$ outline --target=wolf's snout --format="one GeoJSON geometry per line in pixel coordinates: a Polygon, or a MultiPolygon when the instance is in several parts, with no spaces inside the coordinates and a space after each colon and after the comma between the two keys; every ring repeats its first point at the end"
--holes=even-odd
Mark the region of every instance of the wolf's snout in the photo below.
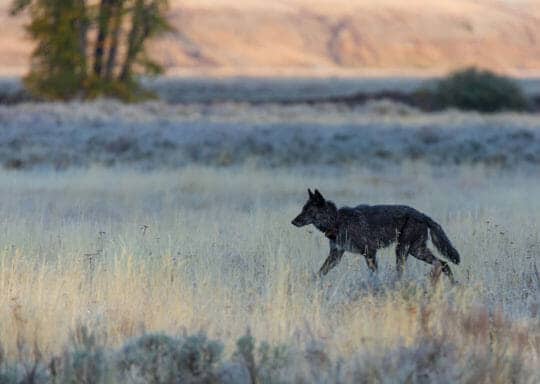
{"type": "Polygon", "coordinates": [[[304,225],[303,221],[300,216],[296,216],[291,222],[291,224],[297,227],[300,227],[304,225]]]}

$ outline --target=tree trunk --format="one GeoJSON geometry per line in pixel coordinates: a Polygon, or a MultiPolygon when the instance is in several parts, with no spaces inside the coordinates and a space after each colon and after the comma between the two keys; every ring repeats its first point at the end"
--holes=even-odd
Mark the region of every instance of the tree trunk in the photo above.
{"type": "Polygon", "coordinates": [[[140,34],[141,26],[143,20],[144,6],[144,0],[137,0],[133,8],[132,15],[132,23],[130,31],[128,36],[127,43],[127,50],[124,62],[119,78],[123,82],[127,81],[131,78],[132,68],[134,62],[138,52],[137,51],[138,42],[140,38],[140,34]]]}
{"type": "Polygon", "coordinates": [[[87,57],[86,53],[88,41],[88,34],[89,22],[87,12],[87,7],[86,0],[79,0],[80,14],[78,29],[79,35],[79,53],[81,60],[81,73],[85,78],[87,74],[87,57]]]}
{"type": "Polygon", "coordinates": [[[112,25],[111,38],[106,67],[105,73],[105,77],[108,81],[112,79],[114,70],[116,66],[116,61],[118,50],[119,41],[120,33],[122,26],[123,17],[124,13],[124,0],[117,0],[112,11],[112,18],[113,16],[112,25]]]}
{"type": "Polygon", "coordinates": [[[98,29],[95,48],[94,59],[94,72],[97,77],[101,77],[103,63],[103,59],[105,48],[105,42],[108,34],[108,30],[111,14],[111,7],[114,0],[101,0],[99,9],[98,22],[98,29]]]}

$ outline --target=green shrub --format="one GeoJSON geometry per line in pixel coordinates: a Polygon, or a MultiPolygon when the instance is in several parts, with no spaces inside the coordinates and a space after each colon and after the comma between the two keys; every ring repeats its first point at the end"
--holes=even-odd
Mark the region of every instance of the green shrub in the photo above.
{"type": "Polygon", "coordinates": [[[505,110],[523,110],[527,108],[528,103],[526,98],[519,86],[515,81],[507,77],[501,76],[486,70],[479,70],[475,68],[468,68],[450,74],[445,78],[437,82],[434,91],[434,96],[437,104],[442,108],[449,107],[455,107],[465,110],[475,110],[485,112],[493,112],[505,110]]]}

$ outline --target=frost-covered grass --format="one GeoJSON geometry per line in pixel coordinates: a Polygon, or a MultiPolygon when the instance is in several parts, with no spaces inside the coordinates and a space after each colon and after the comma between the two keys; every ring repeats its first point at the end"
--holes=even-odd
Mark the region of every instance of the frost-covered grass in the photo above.
{"type": "Polygon", "coordinates": [[[537,171],[511,172],[468,166],[445,169],[410,162],[381,172],[358,166],[293,167],[268,169],[248,166],[220,168],[195,166],[148,172],[120,169],[0,172],[0,293],[0,374],[23,377],[37,356],[39,376],[51,381],[53,376],[79,381],[93,373],[103,382],[213,382],[236,382],[252,373],[262,382],[371,382],[535,382],[540,368],[540,281],[534,267],[540,256],[540,179],[537,171]],[[380,252],[378,280],[369,277],[363,258],[350,254],[322,280],[312,278],[326,256],[328,246],[322,235],[312,228],[298,229],[289,224],[306,199],[306,187],[316,187],[339,205],[395,203],[409,204],[429,214],[441,224],[462,256],[462,265],[452,267],[460,285],[450,288],[444,279],[432,286],[429,266],[409,257],[404,282],[395,283],[393,248],[380,252]],[[239,340],[248,330],[257,343],[252,353],[249,336],[239,340]],[[216,345],[201,337],[189,338],[202,330],[216,345]],[[170,335],[135,339],[158,332],[170,335]]]}
{"type": "Polygon", "coordinates": [[[90,103],[52,103],[0,106],[0,162],[4,167],[17,169],[86,167],[98,164],[103,166],[128,165],[144,169],[175,168],[186,165],[246,165],[270,166],[358,164],[375,167],[398,164],[403,161],[418,161],[446,166],[456,164],[483,164],[496,167],[509,167],[540,164],[540,115],[507,113],[490,115],[452,111],[436,113],[423,113],[403,105],[387,101],[379,101],[352,108],[335,104],[283,106],[275,104],[255,105],[238,103],[173,105],[157,102],[128,106],[108,99],[90,103]]]}

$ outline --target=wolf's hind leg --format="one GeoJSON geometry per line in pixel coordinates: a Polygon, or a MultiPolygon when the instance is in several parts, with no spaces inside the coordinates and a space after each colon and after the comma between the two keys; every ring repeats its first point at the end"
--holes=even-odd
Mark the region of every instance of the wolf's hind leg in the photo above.
{"type": "Polygon", "coordinates": [[[453,276],[453,274],[450,268],[446,262],[439,259],[435,257],[425,244],[420,245],[411,250],[411,254],[418,259],[433,265],[437,261],[441,266],[442,272],[448,276],[452,283],[455,283],[456,281],[453,276]]]}
{"type": "Polygon", "coordinates": [[[401,242],[397,244],[395,252],[396,252],[396,265],[398,280],[402,277],[409,250],[409,244],[406,244],[401,242]]]}
{"type": "Polygon", "coordinates": [[[367,265],[370,270],[371,274],[377,272],[378,266],[377,260],[376,257],[376,251],[373,251],[369,250],[364,254],[366,261],[367,265]]]}
{"type": "Polygon", "coordinates": [[[412,219],[407,219],[400,231],[397,238],[397,243],[395,251],[396,255],[396,267],[398,279],[401,279],[408,255],[412,247],[416,244],[420,244],[427,239],[427,228],[423,225],[412,219]]]}

